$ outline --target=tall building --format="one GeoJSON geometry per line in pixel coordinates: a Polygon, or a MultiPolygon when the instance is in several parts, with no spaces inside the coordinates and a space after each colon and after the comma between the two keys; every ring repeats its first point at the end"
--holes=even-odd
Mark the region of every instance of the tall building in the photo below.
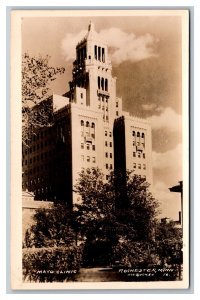
{"type": "MultiPolygon", "coordinates": [[[[122,110],[122,99],[116,96],[116,78],[112,76],[112,66],[109,58],[107,45],[101,40],[96,32],[92,23],[89,23],[87,35],[76,45],[76,58],[73,63],[72,80],[69,84],[69,91],[62,96],[54,95],[47,100],[51,102],[55,122],[53,127],[39,129],[37,133],[30,139],[28,147],[24,147],[23,154],[23,188],[35,192],[35,199],[42,199],[67,202],[70,207],[80,196],[73,194],[72,190],[82,168],[88,168],[97,166],[102,170],[107,181],[109,172],[114,169],[122,171],[134,169],[136,174],[144,176],[149,183],[152,183],[151,142],[151,126],[143,119],[139,119],[122,110]]],[[[40,105],[36,108],[39,109],[40,105]]]]}

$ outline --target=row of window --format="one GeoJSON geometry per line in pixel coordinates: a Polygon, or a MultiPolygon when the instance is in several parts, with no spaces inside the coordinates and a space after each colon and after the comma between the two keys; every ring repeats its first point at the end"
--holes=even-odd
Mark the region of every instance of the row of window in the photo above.
{"type": "MultiPolygon", "coordinates": [[[[137,132],[137,137],[141,137],[144,138],[145,136],[145,134],[143,133],[137,132]]],[[[132,135],[135,136],[136,136],[136,132],[134,131],[132,131],[132,135]]]]}
{"type": "MultiPolygon", "coordinates": [[[[49,151],[49,152],[42,153],[39,155],[35,156],[32,158],[30,158],[29,163],[31,164],[37,161],[43,160],[45,158],[52,157],[53,153],[54,152],[49,151]]],[[[26,165],[28,164],[28,160],[27,159],[22,161],[22,165],[26,165]]]]}
{"type": "MultiPolygon", "coordinates": [[[[94,152],[95,148],[95,145],[90,145],[89,143],[87,144],[86,145],[86,149],[88,150],[92,149],[94,152]]],[[[81,149],[84,149],[84,145],[85,147],[84,143],[81,143],[81,149]]]]}
{"type": "Polygon", "coordinates": [[[105,116],[103,116],[103,120],[106,121],[104,120],[108,121],[109,119],[107,115],[105,116]]]}
{"type": "Polygon", "coordinates": [[[97,46],[96,44],[94,47],[94,55],[95,59],[100,61],[105,62],[105,48],[97,46]]]}
{"type": "Polygon", "coordinates": [[[145,147],[145,143],[141,143],[139,142],[133,141],[133,146],[141,146],[145,147]]]}
{"type": "Polygon", "coordinates": [[[105,152],[105,157],[108,158],[108,157],[112,158],[112,153],[105,152]]]}
{"type": "MultiPolygon", "coordinates": [[[[145,153],[141,154],[143,153],[139,152],[138,151],[137,156],[139,158],[143,158],[141,157],[145,158],[145,153]]],[[[133,152],[133,157],[136,157],[136,152],[133,152]]]]}
{"type": "Polygon", "coordinates": [[[95,124],[93,121],[90,126],[89,120],[88,122],[87,120],[85,124],[83,120],[81,120],[81,126],[85,126],[84,125],[87,127],[95,128],[95,124]]]}
{"type": "Polygon", "coordinates": [[[142,169],[142,166],[144,171],[145,169],[146,171],[146,164],[143,164],[143,166],[141,164],[138,164],[134,163],[133,165],[133,169],[134,168],[142,169]]]}
{"type": "MultiPolygon", "coordinates": [[[[29,175],[33,175],[37,172],[41,171],[48,170],[48,168],[51,166],[48,164],[43,164],[41,165],[29,170],[29,175]]],[[[27,175],[27,172],[25,172],[25,175],[27,175]]]]}
{"type": "Polygon", "coordinates": [[[101,105],[98,105],[98,109],[100,109],[104,110],[104,108],[107,112],[108,111],[108,107],[106,105],[106,109],[103,105],[101,108],[101,105]]]}
{"type": "Polygon", "coordinates": [[[107,147],[108,146],[112,147],[112,142],[105,141],[105,146],[107,147]]]}
{"type": "Polygon", "coordinates": [[[104,91],[104,90],[107,91],[108,91],[108,80],[109,79],[98,76],[97,83],[98,81],[98,89],[100,89],[104,91]]]}
{"type": "MultiPolygon", "coordinates": [[[[108,131],[105,131],[105,136],[108,136],[108,131]]],[[[112,137],[112,132],[109,132],[109,137],[112,137]]]]}
{"type": "Polygon", "coordinates": [[[30,144],[34,141],[40,140],[39,139],[44,137],[48,135],[50,133],[51,129],[51,126],[49,129],[39,132],[41,133],[34,134],[33,133],[32,138],[28,139],[25,140],[26,144],[30,144]]]}
{"type": "Polygon", "coordinates": [[[106,164],[106,169],[112,169],[113,168],[112,164],[108,165],[110,164],[106,164]]]}
{"type": "Polygon", "coordinates": [[[108,102],[109,97],[107,96],[98,94],[98,100],[104,102],[104,99],[107,104],[108,102]]]}
{"type": "Polygon", "coordinates": [[[43,143],[43,141],[39,144],[38,142],[38,144],[33,146],[28,149],[25,149],[25,152],[24,152],[26,156],[29,152],[31,155],[31,153],[48,146],[52,144],[52,141],[51,140],[47,140],[45,141],[43,143]]]}
{"type": "Polygon", "coordinates": [[[92,163],[96,163],[96,157],[93,157],[81,155],[82,162],[83,161],[87,160],[85,161],[90,162],[91,160],[92,163]]]}
{"type": "Polygon", "coordinates": [[[77,53],[77,57],[78,63],[79,63],[83,62],[86,57],[86,46],[83,47],[78,49],[77,53]]]}

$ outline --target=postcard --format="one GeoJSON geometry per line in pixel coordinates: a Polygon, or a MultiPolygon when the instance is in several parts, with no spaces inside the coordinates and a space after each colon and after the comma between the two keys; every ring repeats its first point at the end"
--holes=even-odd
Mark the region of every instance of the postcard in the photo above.
{"type": "Polygon", "coordinates": [[[12,10],[10,40],[11,100],[11,282],[13,290],[126,289],[188,289],[189,283],[189,95],[189,10],[108,10],[12,10]]]}

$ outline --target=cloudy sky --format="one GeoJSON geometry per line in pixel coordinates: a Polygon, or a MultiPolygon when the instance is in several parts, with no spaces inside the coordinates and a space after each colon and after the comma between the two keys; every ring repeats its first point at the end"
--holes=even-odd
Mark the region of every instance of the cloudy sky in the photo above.
{"type": "Polygon", "coordinates": [[[181,72],[182,52],[181,39],[181,18],[177,16],[134,16],[130,17],[68,17],[23,18],[22,23],[22,51],[36,56],[47,54],[51,56],[50,64],[54,66],[65,66],[66,72],[54,82],[51,87],[54,93],[62,94],[68,90],[68,81],[71,80],[72,63],[75,57],[75,44],[82,39],[86,33],[90,19],[95,25],[95,29],[103,39],[107,41],[110,57],[113,67],[113,76],[117,76],[117,95],[123,97],[123,109],[129,112],[133,115],[145,118],[151,122],[152,126],[153,150],[153,174],[155,195],[161,203],[162,215],[177,219],[180,208],[180,194],[170,193],[168,188],[178,183],[182,178],[182,131],[181,127],[182,117],[181,72]]]}

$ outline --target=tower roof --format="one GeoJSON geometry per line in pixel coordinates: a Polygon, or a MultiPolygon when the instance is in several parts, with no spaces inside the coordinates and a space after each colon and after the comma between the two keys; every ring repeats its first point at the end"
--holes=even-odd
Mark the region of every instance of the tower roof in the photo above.
{"type": "MultiPolygon", "coordinates": [[[[84,38],[77,44],[79,45],[86,41],[92,40],[99,41],[100,39],[100,38],[98,34],[95,30],[95,27],[93,22],[91,20],[88,26],[88,31],[84,38]]],[[[105,42],[101,40],[101,42],[105,43],[105,42]]]]}

